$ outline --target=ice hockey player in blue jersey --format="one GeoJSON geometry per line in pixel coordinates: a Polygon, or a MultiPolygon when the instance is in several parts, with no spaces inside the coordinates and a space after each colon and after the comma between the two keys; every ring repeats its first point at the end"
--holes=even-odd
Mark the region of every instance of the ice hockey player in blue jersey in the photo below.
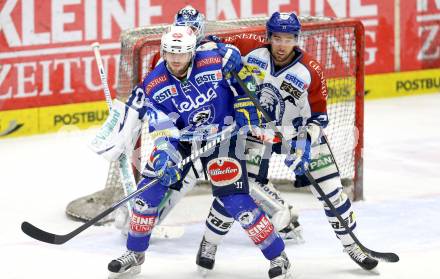
{"type": "MultiPolygon", "coordinates": [[[[247,140],[245,150],[247,158],[247,167],[250,191],[250,195],[254,200],[265,212],[283,239],[287,239],[299,243],[303,243],[302,233],[302,229],[298,221],[298,215],[293,206],[284,199],[279,191],[266,179],[255,179],[258,176],[260,164],[255,163],[260,161],[260,156],[262,144],[256,143],[256,139],[250,136],[247,140]]],[[[189,5],[181,9],[176,15],[174,25],[191,27],[195,33],[197,38],[197,50],[204,50],[218,48],[216,44],[205,39],[205,19],[203,14],[189,5]]],[[[196,183],[196,179],[200,170],[200,165],[196,162],[196,170],[188,172],[185,179],[182,184],[182,188],[178,191],[170,189],[159,207],[159,214],[157,219],[159,225],[173,208],[186,194],[192,190],[196,183]]],[[[206,239],[214,244],[218,244],[217,240],[220,239],[215,235],[225,233],[217,221],[216,217],[218,213],[216,202],[211,209],[206,221],[207,229],[213,231],[206,239]]],[[[156,65],[160,59],[160,55],[155,55],[152,60],[152,65],[156,65]]],[[[222,225],[231,223],[234,219],[229,216],[229,221],[222,222],[222,225]]]]}
{"type": "MultiPolygon", "coordinates": [[[[245,160],[239,156],[239,150],[243,150],[243,142],[235,132],[244,125],[261,125],[261,119],[255,108],[243,94],[239,86],[226,77],[231,70],[240,71],[242,67],[239,51],[231,47],[223,57],[216,51],[196,51],[196,37],[191,28],[184,26],[171,26],[162,37],[161,44],[162,61],[155,68],[133,92],[126,104],[115,101],[111,114],[105,124],[113,129],[104,135],[100,147],[95,146],[99,153],[110,160],[117,159],[121,152],[129,152],[137,138],[141,121],[148,121],[150,132],[155,145],[146,168],[161,180],[136,198],[131,218],[127,241],[127,251],[120,257],[110,262],[108,266],[111,278],[139,273],[149,245],[150,236],[158,215],[158,206],[169,188],[179,189],[185,176],[192,167],[190,163],[179,170],[177,165],[181,160],[191,154],[191,147],[199,147],[222,134],[230,137],[228,142],[217,147],[209,154],[201,159],[210,182],[215,200],[222,210],[238,222],[270,262],[269,278],[290,278],[290,263],[284,251],[284,243],[263,211],[258,207],[250,196],[245,160]]],[[[140,182],[138,187],[150,182],[152,177],[145,176],[140,182]]]]}

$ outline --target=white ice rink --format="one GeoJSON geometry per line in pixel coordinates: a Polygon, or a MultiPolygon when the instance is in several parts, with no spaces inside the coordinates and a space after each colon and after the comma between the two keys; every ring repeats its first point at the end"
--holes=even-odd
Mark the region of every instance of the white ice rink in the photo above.
{"type": "MultiPolygon", "coordinates": [[[[287,194],[288,199],[299,207],[306,243],[302,245],[287,244],[287,252],[293,264],[295,278],[307,279],[336,279],[365,278],[410,279],[417,278],[436,279],[440,277],[440,208],[440,94],[366,102],[365,113],[365,178],[364,183],[365,201],[355,203],[359,232],[358,237],[364,245],[373,250],[397,253],[402,260],[398,263],[380,263],[374,272],[363,271],[349,259],[335,237],[317,201],[305,194],[287,194]]],[[[0,278],[9,279],[41,278],[80,279],[107,278],[107,263],[124,251],[124,239],[112,226],[92,227],[62,246],[50,245],[33,240],[21,232],[20,223],[25,220],[45,230],[59,234],[65,234],[81,224],[66,218],[64,211],[68,202],[75,198],[102,189],[105,182],[108,164],[88,149],[86,144],[91,137],[92,132],[66,132],[56,134],[15,139],[0,140],[0,266],[0,278]]],[[[204,228],[203,220],[207,213],[212,197],[195,196],[185,198],[168,220],[168,224],[183,224],[186,232],[182,238],[173,240],[152,240],[141,275],[136,278],[196,278],[195,257],[204,228]]],[[[237,225],[233,228],[218,250],[215,269],[210,278],[235,278],[246,279],[267,278],[268,262],[237,225]]]]}

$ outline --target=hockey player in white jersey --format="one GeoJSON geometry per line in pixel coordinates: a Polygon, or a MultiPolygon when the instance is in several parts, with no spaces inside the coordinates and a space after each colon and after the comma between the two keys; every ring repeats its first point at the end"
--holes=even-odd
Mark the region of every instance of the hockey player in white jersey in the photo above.
{"type": "MultiPolygon", "coordinates": [[[[302,235],[302,229],[298,221],[298,214],[291,204],[284,199],[281,194],[266,178],[259,174],[260,165],[260,155],[264,147],[257,139],[249,137],[246,145],[247,165],[251,196],[256,202],[268,215],[277,230],[283,238],[300,243],[304,241],[302,235]]],[[[183,187],[178,191],[170,189],[159,207],[158,225],[160,224],[179,201],[195,186],[197,178],[202,172],[201,165],[196,163],[194,166],[194,171],[190,172],[183,181],[183,187]]],[[[211,49],[205,46],[205,20],[204,15],[191,6],[186,6],[177,13],[175,18],[174,25],[179,26],[188,26],[193,29],[197,37],[197,42],[200,50],[211,49]]],[[[211,223],[210,228],[217,230],[212,224],[215,223],[216,203],[210,211],[211,218],[207,218],[207,224],[211,223]]],[[[152,58],[152,65],[156,65],[159,60],[159,54],[152,58]]],[[[126,228],[123,219],[118,226],[120,229],[126,228]]],[[[126,213],[124,218],[128,218],[126,213]]],[[[224,223],[223,227],[229,223],[224,223]]]]}
{"type": "MultiPolygon", "coordinates": [[[[257,83],[257,97],[261,105],[276,123],[278,129],[282,131],[284,138],[291,142],[291,155],[287,156],[285,163],[295,174],[297,179],[307,179],[303,176],[307,170],[320,186],[352,231],[356,233],[356,224],[355,215],[349,199],[343,191],[338,169],[331,152],[329,144],[323,132],[328,122],[326,103],[328,93],[325,76],[319,63],[303,50],[298,47],[301,25],[295,13],[290,14],[275,12],[266,23],[268,44],[252,51],[244,57],[243,61],[250,72],[255,76],[257,83]],[[322,158],[332,158],[331,163],[317,167],[312,162],[322,158]],[[306,139],[298,139],[297,135],[302,132],[307,134],[306,139]]],[[[326,216],[337,237],[352,260],[364,269],[369,270],[375,268],[378,262],[363,252],[344,228],[314,188],[311,188],[313,195],[323,203],[326,216]]],[[[222,237],[229,228],[212,230],[208,221],[208,226],[199,248],[197,259],[197,264],[201,267],[209,270],[214,267],[215,253],[222,237]]],[[[233,222],[232,218],[222,210],[216,210],[215,215],[216,223],[233,222]]],[[[273,143],[272,148],[273,152],[281,153],[281,143],[273,143]]],[[[261,167],[259,176],[266,177],[267,168],[261,167]]],[[[220,51],[224,44],[219,44],[220,51]]]]}

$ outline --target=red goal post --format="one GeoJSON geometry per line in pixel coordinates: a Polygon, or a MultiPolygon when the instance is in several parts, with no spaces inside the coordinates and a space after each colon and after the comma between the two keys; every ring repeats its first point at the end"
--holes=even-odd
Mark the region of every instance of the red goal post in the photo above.
{"type": "MultiPolygon", "coordinates": [[[[299,17],[302,23],[301,46],[322,64],[327,81],[329,92],[329,112],[330,124],[326,131],[343,179],[343,183],[353,199],[358,200],[363,198],[363,162],[362,158],[363,138],[364,56],[364,29],[362,24],[359,20],[349,19],[337,19],[317,17],[299,17]]],[[[143,78],[150,71],[151,57],[160,50],[160,36],[167,25],[161,25],[134,29],[125,31],[121,36],[121,57],[118,78],[118,98],[124,99],[131,92],[131,88],[143,78]]],[[[249,36],[264,38],[266,33],[265,26],[266,18],[255,18],[224,21],[207,22],[207,34],[215,34],[220,37],[237,36],[249,36]]],[[[284,169],[282,156],[276,156],[271,161],[269,177],[276,182],[293,180],[293,176],[284,169]]],[[[143,146],[141,153],[143,158],[149,150],[143,146]]],[[[144,160],[135,160],[143,165],[144,160]]],[[[318,165],[326,162],[314,162],[318,165]]],[[[144,138],[148,135],[144,133],[144,138]]]]}

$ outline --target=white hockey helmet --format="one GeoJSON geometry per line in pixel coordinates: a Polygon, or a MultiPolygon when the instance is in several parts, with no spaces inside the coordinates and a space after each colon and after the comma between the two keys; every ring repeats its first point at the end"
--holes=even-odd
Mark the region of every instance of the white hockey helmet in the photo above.
{"type": "Polygon", "coordinates": [[[173,26],[168,27],[167,31],[162,35],[161,42],[161,54],[163,57],[163,52],[174,53],[191,53],[194,55],[196,48],[196,36],[194,32],[190,27],[186,26],[177,26],[171,25],[173,26]]]}

